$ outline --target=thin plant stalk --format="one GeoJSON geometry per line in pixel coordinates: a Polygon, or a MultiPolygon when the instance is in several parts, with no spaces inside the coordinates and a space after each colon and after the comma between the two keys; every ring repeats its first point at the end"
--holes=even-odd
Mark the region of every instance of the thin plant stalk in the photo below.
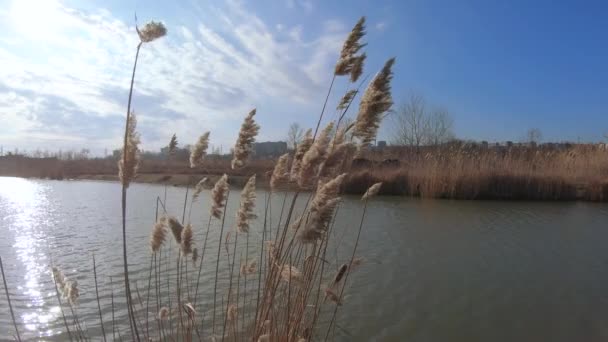
{"type": "Polygon", "coordinates": [[[1,256],[0,258],[0,269],[2,274],[3,282],[7,299],[12,320],[13,325],[15,329],[16,335],[18,341],[22,341],[21,340],[18,328],[16,322],[13,310],[9,293],[5,275],[1,256]]]}
{"type": "Polygon", "coordinates": [[[196,307],[199,286],[202,269],[207,243],[211,222],[212,217],[210,214],[209,218],[207,228],[205,235],[202,252],[201,255],[201,259],[199,264],[199,268],[196,285],[193,303],[196,307]]]}
{"type": "Polygon", "coordinates": [[[222,222],[220,231],[220,235],[218,245],[215,276],[214,287],[214,296],[213,307],[212,328],[212,334],[215,334],[215,325],[217,298],[217,287],[219,267],[219,263],[221,251],[221,243],[223,235],[226,212],[230,191],[228,191],[226,195],[226,199],[222,218],[222,222]]]}
{"type": "MultiPolygon", "coordinates": [[[[135,319],[132,304],[132,300],[129,281],[128,272],[127,246],[126,233],[126,207],[127,187],[125,182],[121,182],[122,186],[122,199],[121,203],[122,219],[123,256],[124,269],[125,293],[128,309],[130,323],[131,335],[136,337],[137,341],[140,341],[139,333],[137,329],[137,325],[135,319]]],[[[129,129],[130,114],[135,74],[140,50],[142,45],[141,41],[137,46],[136,54],[132,74],[127,107],[127,114],[125,122],[125,131],[123,145],[123,165],[127,166],[127,152],[126,154],[129,129]]]]}
{"type": "MultiPolygon", "coordinates": [[[[363,211],[358,231],[357,236],[350,261],[348,265],[347,271],[344,277],[344,280],[339,294],[338,295],[338,302],[340,302],[342,298],[343,294],[347,281],[352,269],[353,261],[355,257],[357,248],[360,240],[360,237],[368,205],[368,199],[366,199],[364,203],[363,211]]],[[[335,320],[339,306],[337,302],[325,337],[325,341],[327,341],[329,334],[331,328],[335,320]]]]}
{"type": "Polygon", "coordinates": [[[106,335],[103,320],[100,302],[99,296],[98,285],[96,267],[95,256],[93,253],[93,266],[95,285],[96,298],[99,312],[100,324],[102,332],[102,334],[104,342],[106,341],[106,335]]]}
{"type": "Polygon", "coordinates": [[[117,340],[116,339],[116,333],[115,318],[114,299],[113,284],[113,280],[111,276],[110,275],[111,296],[111,300],[112,318],[112,331],[113,341],[117,340]]]}
{"type": "Polygon", "coordinates": [[[319,119],[317,123],[313,137],[313,141],[315,139],[322,120],[327,103],[336,78],[336,74],[334,73],[325,99],[319,119]]]}

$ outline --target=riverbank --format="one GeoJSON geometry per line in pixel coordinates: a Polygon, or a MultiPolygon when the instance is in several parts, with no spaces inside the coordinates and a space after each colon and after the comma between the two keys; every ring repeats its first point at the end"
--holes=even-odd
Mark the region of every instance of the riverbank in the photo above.
{"type": "MultiPolygon", "coordinates": [[[[515,178],[511,176],[500,176],[496,175],[489,178],[477,179],[474,182],[470,179],[455,179],[449,187],[446,181],[443,187],[435,189],[435,192],[429,192],[431,184],[427,180],[417,177],[418,183],[414,182],[415,177],[397,169],[391,172],[383,171],[372,172],[368,171],[355,172],[348,177],[343,186],[343,193],[351,195],[360,195],[364,193],[369,185],[378,182],[383,182],[381,195],[466,200],[523,200],[546,201],[587,201],[602,202],[608,200],[608,184],[568,184],[558,179],[522,178],[515,178]]],[[[222,175],[201,175],[156,173],[154,174],[141,174],[136,177],[135,182],[150,184],[164,184],[181,187],[193,186],[206,176],[214,184],[222,175]]],[[[118,182],[118,176],[107,174],[85,174],[70,178],[74,180],[92,180],[118,182]]],[[[236,188],[242,188],[249,178],[245,176],[233,175],[228,177],[230,185],[236,188]]],[[[267,178],[258,176],[257,188],[269,189],[267,178]]]]}
{"type": "MultiPolygon", "coordinates": [[[[363,194],[372,183],[383,182],[380,194],[428,198],[471,200],[599,201],[608,201],[608,150],[599,145],[590,144],[545,146],[489,146],[470,144],[461,145],[453,144],[444,146],[404,147],[387,147],[381,150],[365,150],[356,156],[347,156],[338,172],[345,172],[349,175],[343,183],[342,192],[346,194],[363,194]]],[[[213,182],[226,172],[233,187],[241,188],[252,174],[257,175],[257,187],[268,188],[269,176],[275,165],[276,159],[253,159],[244,168],[233,170],[228,157],[216,158],[209,157],[201,166],[191,169],[188,160],[142,159],[137,182],[178,186],[194,185],[205,176],[213,182]]],[[[81,160],[61,160],[54,158],[31,158],[20,156],[0,157],[0,175],[24,177],[59,179],[87,179],[109,181],[118,181],[117,161],[109,158],[81,160]]]]}

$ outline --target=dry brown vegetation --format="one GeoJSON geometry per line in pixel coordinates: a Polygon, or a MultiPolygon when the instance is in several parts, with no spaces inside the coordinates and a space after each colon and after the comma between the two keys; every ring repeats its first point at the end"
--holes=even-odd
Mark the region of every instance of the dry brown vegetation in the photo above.
{"type": "Polygon", "coordinates": [[[453,144],[440,147],[411,147],[388,148],[382,153],[369,153],[363,156],[373,162],[363,162],[363,167],[357,168],[356,162],[344,187],[345,191],[351,193],[363,193],[370,182],[383,182],[382,194],[419,196],[429,198],[543,200],[571,200],[578,199],[601,201],[608,199],[608,152],[599,145],[525,146],[493,146],[453,144]]]}

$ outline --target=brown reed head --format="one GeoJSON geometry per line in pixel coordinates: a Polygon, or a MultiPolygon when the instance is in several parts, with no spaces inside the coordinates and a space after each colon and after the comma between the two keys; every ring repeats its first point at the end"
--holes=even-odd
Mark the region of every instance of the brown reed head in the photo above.
{"type": "Polygon", "coordinates": [[[191,148],[190,157],[190,167],[193,168],[202,164],[203,159],[206,154],[208,148],[210,132],[206,132],[200,136],[195,145],[191,148]]]}
{"type": "Polygon", "coordinates": [[[248,233],[249,231],[250,220],[257,217],[254,213],[256,195],[255,191],[255,187],[256,175],[251,176],[241,192],[240,205],[239,209],[237,212],[237,220],[236,224],[238,232],[243,233],[248,233]]]}
{"type": "Polygon", "coordinates": [[[127,137],[126,142],[126,146],[123,147],[120,160],[118,161],[119,177],[123,186],[128,187],[131,181],[135,180],[140,161],[139,151],[140,137],[136,130],[137,121],[135,113],[131,112],[128,118],[126,131],[127,137]]]}
{"type": "Polygon", "coordinates": [[[182,255],[186,256],[192,253],[193,243],[193,232],[191,224],[187,224],[185,228],[182,230],[181,237],[181,242],[180,246],[182,254],[182,255]]]}
{"type": "Polygon", "coordinates": [[[234,149],[234,153],[232,161],[232,169],[242,168],[246,163],[252,151],[252,146],[255,141],[255,138],[259,131],[260,126],[255,122],[254,117],[256,113],[256,109],[253,109],[246,117],[241,127],[234,149]]]}
{"type": "Polygon", "coordinates": [[[181,245],[181,241],[182,231],[184,228],[182,224],[173,216],[169,216],[165,218],[169,227],[173,235],[176,242],[176,243],[181,245]]]}
{"type": "Polygon", "coordinates": [[[382,184],[381,182],[378,182],[369,187],[368,189],[362,197],[361,200],[367,200],[372,197],[377,195],[379,192],[381,188],[382,184]]]}
{"type": "Polygon", "coordinates": [[[350,78],[352,82],[356,82],[363,70],[363,63],[365,59],[365,54],[357,55],[357,54],[366,44],[360,42],[361,38],[365,35],[365,17],[361,17],[345,41],[343,45],[341,53],[334,70],[334,74],[339,76],[350,74],[350,78]]]}
{"type": "Polygon", "coordinates": [[[329,142],[333,127],[333,122],[330,122],[326,127],[319,135],[305,154],[304,154],[298,178],[298,185],[302,188],[307,188],[311,186],[316,178],[319,167],[324,161],[327,156],[329,142]]]}
{"type": "Polygon", "coordinates": [[[171,138],[168,147],[168,151],[169,155],[174,155],[177,149],[178,143],[177,138],[175,133],[174,133],[171,138]]]}
{"type": "Polygon", "coordinates": [[[162,37],[166,35],[167,30],[163,23],[159,22],[151,21],[147,23],[140,30],[136,25],[136,30],[142,43],[147,43],[162,37]]]}
{"type": "Polygon", "coordinates": [[[227,181],[228,177],[225,173],[216,183],[212,191],[211,197],[212,197],[211,215],[217,219],[221,219],[222,215],[222,209],[226,205],[226,201],[229,188],[228,187],[228,183],[227,181]]]}
{"type": "Polygon", "coordinates": [[[387,61],[382,69],[373,79],[368,86],[362,97],[359,108],[359,112],[355,124],[353,136],[360,138],[362,145],[366,145],[375,140],[382,116],[385,112],[389,111],[393,104],[391,92],[391,82],[393,75],[392,68],[396,58],[392,58],[387,61]]]}
{"type": "Polygon", "coordinates": [[[166,239],[166,220],[161,220],[157,221],[154,225],[150,239],[150,243],[151,251],[154,253],[158,252],[166,239]]]}
{"type": "Polygon", "coordinates": [[[289,154],[287,153],[279,157],[279,158],[273,170],[270,181],[270,187],[272,191],[277,190],[281,186],[287,183],[289,179],[289,170],[288,166],[289,162],[289,154]]]}
{"type": "Polygon", "coordinates": [[[292,163],[290,175],[290,181],[294,182],[298,179],[301,167],[302,160],[306,152],[309,150],[313,143],[313,138],[312,129],[308,129],[305,134],[301,142],[297,146],[292,163]]]}

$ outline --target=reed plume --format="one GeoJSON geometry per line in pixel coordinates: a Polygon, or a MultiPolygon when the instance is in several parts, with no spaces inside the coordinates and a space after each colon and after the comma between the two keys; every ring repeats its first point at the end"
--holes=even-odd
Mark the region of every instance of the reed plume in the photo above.
{"type": "Polygon", "coordinates": [[[240,204],[239,209],[237,213],[237,222],[236,224],[238,232],[243,233],[248,233],[250,226],[250,220],[257,217],[253,212],[255,205],[256,194],[255,191],[255,186],[256,176],[254,175],[249,178],[241,193],[240,204]]]}
{"type": "Polygon", "coordinates": [[[334,277],[331,286],[334,286],[340,282],[344,276],[348,268],[348,264],[344,264],[343,263],[334,277]]]}
{"type": "Polygon", "coordinates": [[[136,130],[137,120],[134,112],[132,112],[129,116],[127,123],[126,140],[126,146],[123,148],[121,157],[118,163],[119,173],[119,177],[124,187],[128,187],[130,183],[136,176],[140,160],[139,151],[140,137],[136,130]]]}
{"type": "Polygon", "coordinates": [[[208,148],[208,145],[210,132],[206,132],[200,136],[195,145],[192,147],[190,155],[190,167],[193,168],[202,164],[202,162],[208,148]]]}
{"type": "Polygon", "coordinates": [[[341,99],[337,107],[336,106],[336,110],[341,110],[339,111],[346,109],[347,107],[351,102],[354,97],[357,93],[357,90],[353,89],[348,91],[347,91],[343,97],[341,99]]]}
{"type": "Polygon", "coordinates": [[[182,230],[181,237],[181,249],[182,255],[186,256],[192,253],[193,241],[193,232],[191,224],[187,224],[185,228],[182,230]]]}
{"type": "Polygon", "coordinates": [[[351,143],[341,143],[335,146],[332,145],[330,149],[331,151],[328,156],[323,165],[320,175],[321,179],[335,176],[339,172],[342,165],[348,152],[353,146],[351,143]]]}
{"type": "Polygon", "coordinates": [[[310,148],[314,142],[312,134],[312,129],[308,129],[305,134],[302,140],[298,145],[292,162],[292,166],[290,174],[290,181],[294,182],[298,179],[301,167],[302,160],[305,154],[310,148]]]}
{"type": "Polygon", "coordinates": [[[228,191],[228,185],[227,181],[228,177],[225,173],[216,183],[212,191],[212,200],[211,215],[217,219],[221,219],[222,215],[222,209],[225,205],[225,203],[228,191]]]}
{"type": "Polygon", "coordinates": [[[197,262],[199,257],[198,248],[194,248],[192,251],[192,256],[191,258],[193,265],[196,265],[196,261],[197,262]]]}
{"type": "Polygon", "coordinates": [[[182,224],[173,216],[170,216],[165,218],[170,229],[175,239],[176,243],[181,245],[182,239],[181,241],[182,232],[184,228],[182,224]]]}
{"type": "Polygon", "coordinates": [[[362,145],[367,145],[375,140],[382,116],[385,112],[389,111],[393,104],[391,92],[391,82],[393,75],[392,68],[396,58],[391,58],[385,64],[381,71],[371,81],[362,97],[360,104],[359,111],[355,124],[353,136],[360,138],[362,145]]]}
{"type": "Polygon", "coordinates": [[[319,184],[315,196],[312,201],[309,213],[310,213],[310,217],[305,229],[301,230],[297,238],[303,243],[313,243],[318,240],[323,239],[326,233],[327,227],[340,200],[338,194],[342,183],[346,176],[346,174],[341,174],[328,182],[323,184],[319,184]]]}
{"type": "Polygon", "coordinates": [[[52,267],[52,275],[56,285],[62,295],[66,285],[66,278],[64,274],[60,269],[56,267],[52,267]]]}
{"type": "Polygon", "coordinates": [[[378,182],[369,187],[368,189],[362,197],[361,200],[367,200],[372,197],[377,195],[379,192],[382,185],[382,183],[380,182],[378,182]]]}
{"type": "Polygon", "coordinates": [[[227,315],[228,321],[233,322],[235,322],[237,318],[238,313],[238,309],[236,304],[230,304],[227,309],[227,315]]]}
{"type": "Polygon", "coordinates": [[[79,292],[78,285],[77,281],[73,280],[68,280],[65,285],[65,295],[71,305],[75,305],[79,297],[79,292]]]}
{"type": "Polygon", "coordinates": [[[163,307],[159,310],[158,315],[158,319],[162,321],[166,321],[169,317],[170,312],[169,308],[165,307],[163,307]]]}
{"type": "Polygon", "coordinates": [[[139,36],[141,42],[144,43],[150,42],[166,35],[167,31],[166,27],[160,22],[151,21],[146,23],[142,29],[139,29],[136,25],[136,30],[139,36]]]}
{"type": "Polygon", "coordinates": [[[175,154],[178,144],[177,138],[175,133],[174,133],[171,138],[168,147],[168,152],[171,156],[175,154]]]}
{"type": "Polygon", "coordinates": [[[296,284],[301,284],[303,281],[303,275],[296,267],[289,265],[283,265],[280,270],[280,276],[283,281],[290,283],[292,282],[296,284]]]}
{"type": "Polygon", "coordinates": [[[362,73],[364,61],[366,57],[365,53],[358,55],[356,54],[367,44],[359,42],[366,33],[365,30],[365,17],[361,17],[357,23],[353,28],[344,43],[338,60],[335,67],[334,74],[342,76],[350,74],[350,81],[355,83],[362,73]]]}
{"type": "Polygon", "coordinates": [[[289,171],[288,167],[289,159],[289,155],[288,153],[281,156],[278,160],[273,170],[270,182],[270,187],[272,191],[276,190],[277,188],[286,183],[289,179],[289,171]]]}
{"type": "Polygon", "coordinates": [[[258,263],[254,260],[246,264],[242,264],[241,267],[240,271],[241,275],[247,275],[252,274],[256,272],[257,264],[258,263]]]}
{"type": "Polygon", "coordinates": [[[159,251],[163,244],[166,239],[166,220],[159,219],[154,225],[150,239],[150,246],[153,253],[155,253],[159,251]]]}
{"type": "Polygon", "coordinates": [[[326,288],[325,291],[326,298],[330,299],[331,301],[335,303],[339,306],[343,305],[342,304],[340,297],[330,288],[326,288]]]}
{"type": "Polygon", "coordinates": [[[205,177],[202,179],[196,184],[192,198],[192,201],[196,201],[202,192],[204,190],[208,188],[210,184],[208,177],[205,177]]]}
{"type": "Polygon", "coordinates": [[[303,188],[309,187],[313,182],[317,175],[317,171],[320,165],[325,159],[327,156],[327,152],[330,136],[333,129],[333,122],[330,122],[326,127],[319,135],[310,148],[304,155],[302,159],[302,163],[298,178],[298,185],[303,188]]]}
{"type": "Polygon", "coordinates": [[[234,153],[231,165],[233,169],[240,168],[245,165],[252,151],[252,145],[255,141],[255,138],[258,133],[260,127],[253,118],[256,113],[256,109],[253,109],[247,116],[242,124],[236,144],[234,148],[234,153]]]}

